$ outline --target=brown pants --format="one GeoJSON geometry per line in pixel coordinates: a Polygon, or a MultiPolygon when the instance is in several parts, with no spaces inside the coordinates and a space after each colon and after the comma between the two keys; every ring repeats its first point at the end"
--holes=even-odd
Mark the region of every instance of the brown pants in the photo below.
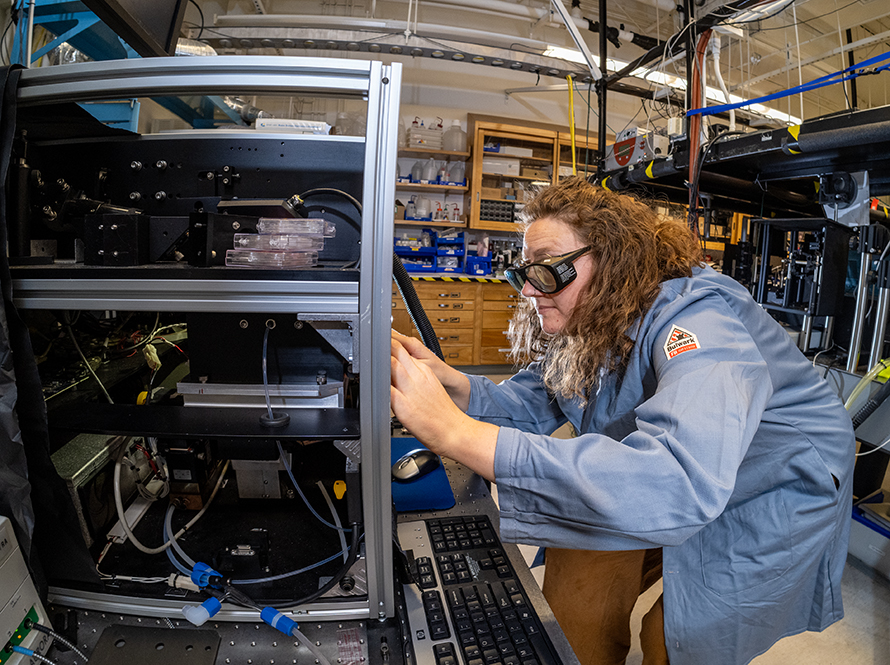
{"type": "MultiPolygon", "coordinates": [[[[630,648],[630,618],[637,598],[662,577],[662,549],[630,551],[585,551],[547,548],[543,592],[558,622],[582,665],[624,665],[630,648]]],[[[663,621],[663,596],[660,596],[653,607],[643,618],[640,638],[643,654],[643,665],[668,665],[663,621]]]]}

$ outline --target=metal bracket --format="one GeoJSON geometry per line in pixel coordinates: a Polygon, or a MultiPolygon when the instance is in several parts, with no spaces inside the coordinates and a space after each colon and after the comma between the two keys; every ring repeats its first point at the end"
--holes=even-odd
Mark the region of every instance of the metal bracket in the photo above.
{"type": "Polygon", "coordinates": [[[823,204],[823,208],[826,217],[838,223],[848,227],[856,227],[867,226],[871,223],[869,213],[870,209],[869,180],[867,171],[849,173],[856,188],[855,195],[847,202],[843,202],[823,204]]]}
{"type": "Polygon", "coordinates": [[[297,319],[308,323],[345,359],[351,364],[358,355],[359,329],[357,318],[353,315],[327,314],[298,314],[297,319]]]}
{"type": "Polygon", "coordinates": [[[334,440],[334,447],[347,456],[347,472],[349,469],[349,464],[353,463],[358,466],[361,462],[361,439],[351,439],[347,440],[334,440]]]}

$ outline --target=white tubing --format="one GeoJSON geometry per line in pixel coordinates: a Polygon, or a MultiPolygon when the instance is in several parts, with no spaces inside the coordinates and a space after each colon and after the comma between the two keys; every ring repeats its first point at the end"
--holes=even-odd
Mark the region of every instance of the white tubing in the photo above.
{"type": "Polygon", "coordinates": [[[174,541],[180,537],[200,519],[209,507],[219,490],[229,466],[229,462],[227,461],[209,498],[202,508],[179,532],[171,536],[171,540],[156,548],[150,548],[144,545],[136,538],[126,520],[121,493],[120,471],[127,447],[124,443],[115,465],[113,483],[115,504],[119,520],[124,531],[135,547],[146,554],[159,554],[171,547],[174,541]]]}
{"type": "MultiPolygon", "coordinates": [[[[189,566],[193,569],[197,563],[192,558],[188,556],[178,543],[177,539],[172,539],[169,541],[175,551],[185,562],[189,566]]],[[[165,528],[164,537],[173,533],[172,524],[172,515],[176,508],[175,504],[171,503],[165,516],[165,528]]]]}
{"type": "MultiPolygon", "coordinates": [[[[722,76],[720,69],[720,64],[719,47],[713,50],[713,56],[715,76],[719,86],[724,95],[726,104],[730,104],[730,94],[722,76]]],[[[736,131],[736,121],[735,110],[732,108],[729,112],[730,118],[729,131],[736,131]]]]}
{"type": "Polygon", "coordinates": [[[291,634],[302,644],[307,647],[316,658],[321,665],[331,665],[329,661],[303,633],[294,625],[291,634]]]}
{"type": "Polygon", "coordinates": [[[343,553],[344,563],[348,558],[348,548],[340,519],[335,507],[321,480],[316,482],[332,514],[334,524],[336,525],[343,553]]]}

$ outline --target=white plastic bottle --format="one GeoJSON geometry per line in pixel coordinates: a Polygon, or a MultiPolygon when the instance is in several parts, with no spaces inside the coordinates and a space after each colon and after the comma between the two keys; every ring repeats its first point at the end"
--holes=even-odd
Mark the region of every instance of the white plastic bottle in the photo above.
{"type": "Polygon", "coordinates": [[[461,128],[461,124],[458,119],[454,119],[449,129],[444,132],[443,139],[443,150],[449,151],[466,152],[467,148],[467,134],[461,128]]]}
{"type": "Polygon", "coordinates": [[[423,177],[423,173],[424,165],[422,161],[416,161],[411,170],[411,182],[415,183],[419,183],[423,177]]]}
{"type": "Polygon", "coordinates": [[[437,172],[436,164],[434,158],[430,157],[423,167],[423,170],[421,178],[421,182],[427,183],[427,184],[436,182],[437,172]]]}
{"type": "Polygon", "coordinates": [[[464,184],[465,176],[465,162],[453,162],[450,171],[450,176],[451,182],[461,185],[464,184]]]}

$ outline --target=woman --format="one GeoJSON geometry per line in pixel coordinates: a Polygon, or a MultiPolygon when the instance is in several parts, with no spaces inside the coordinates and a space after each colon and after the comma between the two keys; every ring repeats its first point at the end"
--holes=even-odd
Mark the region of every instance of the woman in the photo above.
{"type": "Polygon", "coordinates": [[[514,355],[534,362],[501,385],[451,369],[414,340],[394,333],[392,349],[392,408],[399,419],[421,442],[497,483],[502,539],[548,546],[544,592],[583,665],[623,663],[629,647],[628,619],[637,595],[663,573],[664,593],[643,623],[644,664],[745,664],[785,635],[824,628],[843,617],[840,584],[848,543],[854,441],[848,413],[780,326],[737,283],[700,264],[700,251],[683,225],[661,218],[641,203],[573,178],[541,192],[525,209],[524,266],[508,273],[525,300],[510,329],[514,355]],[[566,441],[548,435],[568,421],[579,435],[566,441]]]}

